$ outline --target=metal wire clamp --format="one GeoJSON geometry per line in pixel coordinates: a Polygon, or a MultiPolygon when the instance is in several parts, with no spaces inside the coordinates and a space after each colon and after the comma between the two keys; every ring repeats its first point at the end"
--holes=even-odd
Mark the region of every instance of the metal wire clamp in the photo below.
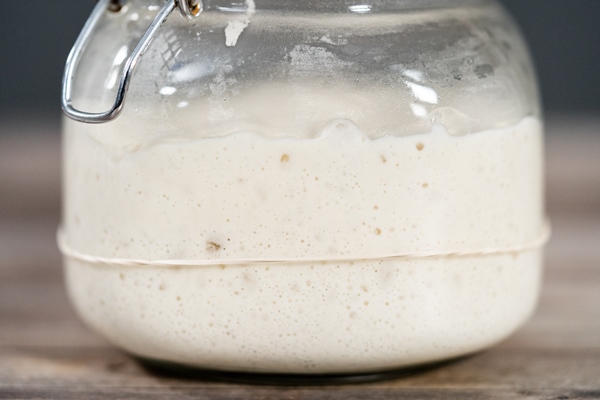
{"type": "Polygon", "coordinates": [[[123,108],[133,73],[139,61],[151,44],[158,31],[177,6],[185,19],[192,19],[199,16],[203,9],[201,0],[168,0],[147,30],[125,63],[121,77],[116,99],[111,109],[105,112],[93,113],[77,110],[72,104],[72,92],[74,76],[82,56],[87,46],[92,33],[105,11],[115,4],[115,0],[100,0],[91,14],[68,57],[63,78],[62,108],[65,114],[72,119],[82,122],[95,124],[109,122],[118,117],[123,108]]]}

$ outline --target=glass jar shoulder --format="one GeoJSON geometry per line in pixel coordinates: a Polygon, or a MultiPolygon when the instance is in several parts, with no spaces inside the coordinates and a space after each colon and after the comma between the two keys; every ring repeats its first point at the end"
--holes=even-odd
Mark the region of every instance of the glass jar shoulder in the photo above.
{"type": "MultiPolygon", "coordinates": [[[[358,13],[307,13],[302,11],[247,8],[242,12],[208,11],[193,25],[176,16],[171,17],[142,61],[131,88],[130,101],[141,106],[125,111],[132,117],[155,118],[158,125],[188,120],[187,114],[205,113],[211,117],[202,121],[207,136],[224,135],[236,124],[236,130],[258,130],[269,136],[311,137],[334,116],[351,120],[372,138],[390,134],[398,136],[428,132],[435,123],[445,124],[448,130],[460,134],[512,125],[526,116],[539,114],[535,75],[525,46],[516,27],[500,7],[489,1],[478,1],[478,5],[398,12],[358,13]],[[257,121],[262,121],[265,125],[257,128],[257,121]]],[[[89,83],[94,75],[105,79],[97,85],[99,91],[110,91],[110,80],[106,80],[106,69],[119,69],[118,51],[132,44],[153,10],[136,11],[132,5],[126,12],[113,18],[97,34],[96,42],[104,45],[115,30],[128,33],[122,44],[114,43],[110,46],[97,46],[95,57],[106,59],[87,70],[89,83]]]]}

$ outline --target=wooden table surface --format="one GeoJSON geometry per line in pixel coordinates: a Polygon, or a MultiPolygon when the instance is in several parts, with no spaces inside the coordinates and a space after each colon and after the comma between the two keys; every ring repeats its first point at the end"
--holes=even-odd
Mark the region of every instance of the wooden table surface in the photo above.
{"type": "Polygon", "coordinates": [[[533,319],[514,336],[495,348],[448,365],[396,380],[368,384],[330,387],[282,387],[254,386],[162,377],[151,374],[130,358],[87,329],[75,315],[66,298],[61,275],[61,261],[53,239],[59,212],[59,141],[56,127],[47,126],[41,121],[0,121],[0,399],[332,399],[600,399],[600,119],[559,118],[550,120],[547,145],[548,163],[548,204],[555,232],[547,250],[546,272],[540,305],[533,319]]]}

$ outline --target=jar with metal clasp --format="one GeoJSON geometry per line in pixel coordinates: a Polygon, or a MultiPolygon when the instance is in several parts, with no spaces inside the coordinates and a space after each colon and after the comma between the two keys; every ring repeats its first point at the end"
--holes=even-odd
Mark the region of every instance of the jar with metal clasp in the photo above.
{"type": "Polygon", "coordinates": [[[535,75],[528,51],[513,21],[496,1],[484,0],[146,0],[99,1],[68,59],[64,82],[64,207],[59,243],[64,255],[66,280],[71,300],[85,322],[115,345],[148,362],[204,370],[305,376],[376,373],[442,361],[482,350],[505,339],[529,318],[538,297],[543,245],[548,236],[543,197],[542,121],[535,75]]]}

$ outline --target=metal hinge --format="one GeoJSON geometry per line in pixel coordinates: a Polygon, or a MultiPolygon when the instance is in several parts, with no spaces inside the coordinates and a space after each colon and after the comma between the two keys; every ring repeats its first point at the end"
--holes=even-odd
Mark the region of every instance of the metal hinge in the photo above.
{"type": "Polygon", "coordinates": [[[91,113],[79,110],[72,106],[72,90],[74,75],[80,61],[81,57],[98,22],[106,10],[117,12],[124,8],[123,0],[100,0],[86,23],[67,60],[63,81],[62,107],[65,114],[75,120],[88,123],[103,123],[111,121],[118,117],[123,108],[133,72],[141,58],[150,45],[156,34],[175,8],[179,8],[182,16],[189,20],[197,17],[203,12],[203,5],[201,0],[168,0],[145,33],[136,47],[125,63],[115,101],[111,109],[105,112],[97,113],[91,113]]]}

